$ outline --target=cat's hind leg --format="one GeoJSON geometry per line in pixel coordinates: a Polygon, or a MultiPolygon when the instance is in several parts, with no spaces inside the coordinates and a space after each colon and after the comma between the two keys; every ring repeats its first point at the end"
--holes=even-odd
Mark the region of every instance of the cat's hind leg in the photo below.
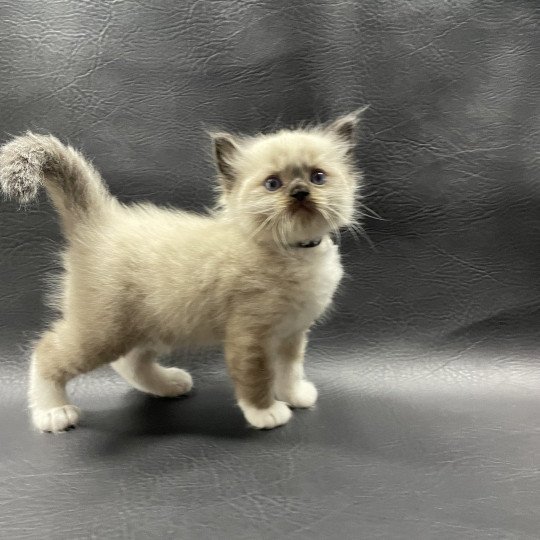
{"type": "Polygon", "coordinates": [[[131,385],[141,391],[155,396],[164,397],[175,397],[183,395],[190,391],[193,385],[191,375],[184,370],[174,367],[164,367],[155,361],[155,351],[148,348],[140,347],[136,347],[110,365],[131,385]]]}
{"type": "Polygon", "coordinates": [[[106,361],[105,348],[100,354],[93,344],[85,344],[78,330],[78,325],[71,324],[68,320],[59,320],[52,326],[51,330],[44,332],[36,344],[31,361],[29,387],[29,403],[33,424],[41,431],[58,433],[76,425],[79,420],[80,410],[69,402],[66,392],[66,385],[69,380],[82,373],[88,372],[106,361]]]}

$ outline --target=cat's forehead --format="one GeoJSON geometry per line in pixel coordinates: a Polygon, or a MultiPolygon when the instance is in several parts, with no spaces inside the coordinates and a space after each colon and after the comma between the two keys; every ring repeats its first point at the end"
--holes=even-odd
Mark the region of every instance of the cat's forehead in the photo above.
{"type": "Polygon", "coordinates": [[[320,133],[305,131],[283,131],[274,134],[258,137],[246,150],[244,157],[250,166],[259,166],[271,169],[275,171],[283,171],[292,174],[299,174],[315,166],[321,166],[326,161],[330,160],[336,153],[335,145],[331,138],[327,137],[320,133]]]}

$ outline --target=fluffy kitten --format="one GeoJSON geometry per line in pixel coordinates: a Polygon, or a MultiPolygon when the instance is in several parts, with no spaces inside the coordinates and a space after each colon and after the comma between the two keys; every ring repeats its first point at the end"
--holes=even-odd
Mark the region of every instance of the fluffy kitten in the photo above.
{"type": "Polygon", "coordinates": [[[40,186],[44,186],[59,215],[68,246],[63,255],[65,271],[56,299],[61,316],[37,341],[31,361],[29,395],[33,423],[41,431],[59,432],[77,424],[80,412],[67,398],[65,386],[73,377],[108,363],[136,389],[158,396],[178,396],[190,391],[193,382],[188,372],[174,367],[166,368],[155,361],[157,354],[175,347],[222,344],[239,405],[249,423],[256,428],[272,428],[286,423],[291,417],[290,407],[311,407],[317,400],[317,389],[304,376],[303,364],[307,330],[326,310],[343,274],[337,249],[328,234],[353,223],[355,199],[360,176],[353,163],[353,149],[360,110],[327,125],[241,138],[223,133],[213,134],[220,189],[219,208],[208,216],[161,208],[149,204],[123,205],[111,196],[98,172],[76,150],[59,142],[55,137],[26,133],[0,148],[0,184],[6,194],[25,204],[35,197],[40,186]]]}

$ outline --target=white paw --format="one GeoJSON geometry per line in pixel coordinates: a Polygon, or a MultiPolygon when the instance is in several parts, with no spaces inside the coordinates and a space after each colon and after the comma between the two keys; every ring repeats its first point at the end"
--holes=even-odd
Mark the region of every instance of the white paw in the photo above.
{"type": "Polygon", "coordinates": [[[281,401],[275,401],[269,408],[261,409],[254,407],[241,400],[238,404],[243,412],[246,419],[249,423],[252,426],[259,429],[270,429],[284,424],[288,422],[292,415],[291,411],[285,403],[281,401]]]}
{"type": "Polygon", "coordinates": [[[154,394],[161,397],[178,397],[190,391],[193,386],[192,376],[189,373],[182,369],[174,367],[160,369],[160,378],[158,382],[157,380],[152,392],[154,394]]]}
{"type": "Polygon", "coordinates": [[[314,406],[317,400],[318,393],[314,384],[306,380],[301,380],[296,382],[292,389],[283,395],[278,392],[278,397],[289,404],[291,406],[297,408],[308,408],[314,406]]]}
{"type": "Polygon", "coordinates": [[[80,410],[78,407],[71,405],[66,405],[45,410],[39,409],[34,409],[32,412],[32,419],[35,427],[41,431],[47,432],[58,433],[64,431],[70,427],[76,426],[79,420],[80,410]]]}

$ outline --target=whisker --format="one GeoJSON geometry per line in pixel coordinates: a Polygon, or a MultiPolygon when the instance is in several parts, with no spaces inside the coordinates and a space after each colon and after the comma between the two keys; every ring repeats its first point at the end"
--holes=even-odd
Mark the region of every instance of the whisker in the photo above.
{"type": "Polygon", "coordinates": [[[280,240],[278,234],[278,228],[276,227],[272,227],[272,236],[276,246],[280,247],[281,245],[280,240]]]}
{"type": "MultiPolygon", "coordinates": [[[[356,224],[351,224],[348,228],[349,231],[356,233],[356,234],[361,236],[368,244],[372,250],[377,251],[377,249],[375,245],[365,230],[360,225],[356,224]]],[[[358,235],[357,238],[359,239],[358,235]]]]}
{"type": "Polygon", "coordinates": [[[280,235],[282,239],[282,244],[284,248],[285,249],[286,249],[288,244],[287,240],[286,229],[286,224],[289,220],[289,216],[285,213],[280,220],[280,235]]]}
{"type": "MultiPolygon", "coordinates": [[[[357,242],[363,240],[367,242],[371,249],[376,250],[376,246],[365,230],[360,224],[356,218],[354,221],[343,228],[350,232],[357,242]]],[[[336,224],[332,218],[339,218],[340,214],[337,206],[331,203],[327,203],[326,208],[331,215],[323,215],[333,229],[337,229],[336,224]]],[[[355,218],[361,214],[356,210],[353,216],[355,218]]]]}
{"type": "Polygon", "coordinates": [[[380,220],[383,221],[388,221],[387,219],[382,217],[376,212],[370,208],[364,203],[360,203],[361,208],[359,210],[360,212],[363,208],[367,211],[366,215],[374,219],[380,220]]]}
{"type": "Polygon", "coordinates": [[[341,233],[340,228],[337,223],[332,216],[333,213],[337,218],[338,214],[331,208],[324,209],[319,207],[319,211],[323,217],[331,227],[331,231],[336,235],[338,245],[341,245],[341,233]]]}
{"type": "Polygon", "coordinates": [[[266,226],[267,225],[273,220],[275,216],[271,215],[270,215],[261,223],[249,237],[249,240],[253,239],[256,235],[263,231],[266,226]]]}

